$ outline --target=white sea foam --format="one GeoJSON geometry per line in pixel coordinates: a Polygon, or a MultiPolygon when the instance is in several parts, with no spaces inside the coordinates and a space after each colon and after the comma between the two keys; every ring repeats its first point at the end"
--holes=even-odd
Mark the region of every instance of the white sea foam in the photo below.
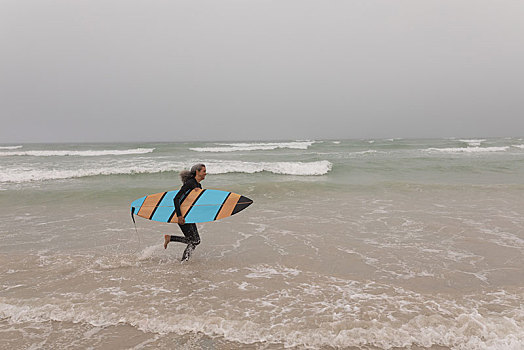
{"type": "Polygon", "coordinates": [[[119,155],[144,154],[153,152],[156,148],[135,148],[137,149],[117,150],[85,150],[81,151],[67,150],[38,150],[18,152],[0,152],[0,156],[96,156],[119,155]]]}
{"type": "MultiPolygon", "coordinates": [[[[297,327],[293,322],[280,324],[279,327],[271,327],[249,320],[226,319],[218,316],[182,314],[148,315],[137,311],[119,310],[114,308],[104,309],[104,306],[73,304],[65,301],[60,304],[38,304],[34,300],[19,306],[0,297],[0,319],[6,320],[11,324],[41,323],[50,321],[80,323],[97,327],[129,325],[145,333],[167,334],[172,333],[178,334],[201,333],[213,337],[220,336],[226,340],[247,344],[260,343],[279,344],[285,347],[301,347],[313,348],[332,347],[336,348],[359,347],[376,347],[380,349],[441,346],[456,349],[500,350],[521,350],[524,345],[524,331],[522,324],[521,311],[516,310],[513,317],[506,317],[483,315],[474,310],[463,312],[453,317],[444,317],[438,314],[422,315],[415,312],[413,317],[408,321],[400,324],[393,318],[389,321],[362,321],[356,324],[346,319],[330,322],[323,321],[319,327],[311,328],[297,327]]],[[[377,303],[382,299],[384,295],[377,295],[377,303]]],[[[346,312],[352,312],[352,307],[345,307],[346,312]]]]}
{"type": "Polygon", "coordinates": [[[0,149],[11,150],[15,149],[19,149],[23,147],[22,145],[19,145],[15,146],[0,146],[0,149]]]}
{"type": "Polygon", "coordinates": [[[516,148],[524,149],[524,144],[519,144],[521,145],[511,145],[516,148]]]}
{"type": "Polygon", "coordinates": [[[503,152],[508,150],[510,146],[505,146],[501,147],[477,147],[455,148],[428,148],[423,151],[430,152],[453,153],[475,153],[498,152],[503,152]]]}
{"type": "MultiPolygon", "coordinates": [[[[149,162],[138,165],[132,165],[124,164],[112,166],[105,166],[74,169],[30,169],[24,168],[0,170],[0,183],[22,183],[26,182],[67,179],[104,175],[121,175],[152,174],[164,172],[179,171],[188,168],[190,164],[178,162],[149,162]]],[[[250,174],[267,171],[275,174],[305,176],[314,176],[327,174],[332,168],[332,163],[327,160],[314,162],[253,162],[231,161],[213,161],[205,162],[209,174],[246,173],[250,174]]]]}
{"type": "Polygon", "coordinates": [[[350,154],[354,155],[360,155],[369,154],[378,153],[378,151],[376,150],[365,150],[367,151],[363,151],[353,152],[350,154]]]}
{"type": "Polygon", "coordinates": [[[299,149],[304,150],[309,148],[316,141],[295,141],[293,142],[267,143],[221,143],[217,145],[222,147],[208,147],[190,148],[190,150],[201,152],[213,152],[217,153],[222,152],[250,151],[263,150],[272,150],[285,148],[292,149],[299,149]]]}
{"type": "Polygon", "coordinates": [[[309,176],[324,175],[332,170],[332,163],[326,160],[321,161],[311,162],[250,162],[232,161],[213,163],[211,162],[207,164],[211,174],[240,173],[247,173],[251,174],[265,171],[277,174],[288,175],[309,176]]]}
{"type": "Polygon", "coordinates": [[[277,276],[281,276],[285,278],[293,276],[297,276],[302,272],[296,269],[283,267],[281,266],[274,267],[266,265],[262,265],[252,268],[245,268],[251,272],[245,276],[248,278],[255,278],[253,279],[262,278],[270,279],[277,276]]]}

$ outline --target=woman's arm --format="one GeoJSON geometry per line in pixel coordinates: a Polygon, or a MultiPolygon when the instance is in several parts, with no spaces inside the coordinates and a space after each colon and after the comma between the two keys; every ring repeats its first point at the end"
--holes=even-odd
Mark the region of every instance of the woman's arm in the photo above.
{"type": "Polygon", "coordinates": [[[183,224],[186,222],[185,221],[181,213],[181,202],[182,198],[185,198],[194,187],[190,180],[185,184],[184,184],[175,196],[173,200],[176,214],[178,221],[179,224],[183,224]]]}

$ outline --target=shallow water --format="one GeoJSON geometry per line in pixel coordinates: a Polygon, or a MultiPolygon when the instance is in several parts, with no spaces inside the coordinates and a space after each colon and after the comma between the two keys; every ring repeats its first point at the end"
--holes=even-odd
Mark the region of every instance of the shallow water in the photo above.
{"type": "Polygon", "coordinates": [[[0,277],[0,346],[8,348],[119,348],[148,349],[158,348],[251,349],[307,348],[388,349],[396,348],[465,349],[521,349],[524,345],[524,182],[522,138],[483,140],[384,140],[257,142],[232,144],[30,145],[0,150],[19,154],[0,156],[0,277]],[[163,233],[178,233],[178,227],[137,218],[136,232],[129,213],[129,203],[142,195],[179,187],[176,172],[196,161],[206,162],[209,174],[202,186],[238,192],[254,200],[254,204],[236,216],[212,223],[198,224],[202,240],[189,263],[179,263],[184,246],[173,243],[163,250],[163,233]]]}

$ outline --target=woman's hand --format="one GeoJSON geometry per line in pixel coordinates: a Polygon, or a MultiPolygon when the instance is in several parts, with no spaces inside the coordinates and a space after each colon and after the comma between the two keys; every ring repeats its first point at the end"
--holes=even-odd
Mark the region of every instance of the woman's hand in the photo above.
{"type": "Polygon", "coordinates": [[[183,216],[179,216],[178,219],[178,224],[183,225],[185,224],[185,220],[183,216]]]}

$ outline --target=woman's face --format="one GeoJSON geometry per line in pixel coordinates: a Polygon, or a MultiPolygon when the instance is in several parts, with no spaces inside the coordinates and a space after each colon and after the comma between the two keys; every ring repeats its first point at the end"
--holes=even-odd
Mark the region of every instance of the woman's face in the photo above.
{"type": "Polygon", "coordinates": [[[206,167],[202,167],[202,169],[201,170],[197,170],[196,173],[196,177],[198,177],[203,180],[207,174],[206,171],[206,167]]]}

